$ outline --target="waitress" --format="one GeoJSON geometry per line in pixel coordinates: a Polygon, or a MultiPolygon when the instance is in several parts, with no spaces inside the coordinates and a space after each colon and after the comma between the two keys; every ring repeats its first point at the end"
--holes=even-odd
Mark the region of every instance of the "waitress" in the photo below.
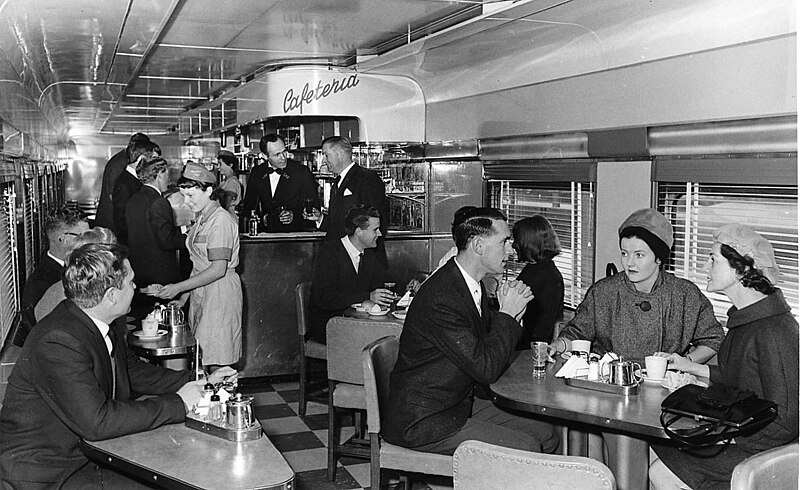
{"type": "Polygon", "coordinates": [[[242,346],[241,318],[243,305],[241,283],[235,269],[239,262],[239,244],[238,225],[236,219],[219,204],[220,193],[216,176],[201,165],[189,162],[184,169],[178,185],[187,205],[196,214],[196,220],[188,232],[186,242],[193,267],[190,277],[182,282],[163,286],[156,294],[159,298],[170,299],[186,291],[191,291],[189,313],[190,326],[201,348],[203,366],[210,373],[220,367],[236,363],[241,356],[242,346]]]}

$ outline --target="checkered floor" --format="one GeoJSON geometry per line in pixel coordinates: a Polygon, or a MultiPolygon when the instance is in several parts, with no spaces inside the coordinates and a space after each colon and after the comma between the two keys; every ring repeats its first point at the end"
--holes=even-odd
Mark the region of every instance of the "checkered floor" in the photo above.
{"type": "MultiPolygon", "coordinates": [[[[345,457],[340,459],[335,483],[326,480],[328,415],[326,404],[309,401],[305,417],[298,416],[298,382],[271,382],[256,380],[240,380],[239,391],[254,396],[254,411],[267,435],[295,472],[295,489],[300,490],[323,490],[332,489],[345,490],[370,488],[369,461],[362,459],[345,457]]],[[[452,479],[418,475],[413,480],[413,490],[435,490],[452,488],[452,479]]],[[[352,420],[343,420],[342,441],[353,434],[352,420]]],[[[390,471],[384,478],[393,489],[398,486],[397,474],[390,471]]]]}

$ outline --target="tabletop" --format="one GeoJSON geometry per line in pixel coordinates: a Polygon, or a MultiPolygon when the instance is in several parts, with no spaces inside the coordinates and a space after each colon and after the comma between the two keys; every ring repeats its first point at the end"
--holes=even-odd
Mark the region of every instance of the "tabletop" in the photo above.
{"type": "Polygon", "coordinates": [[[294,473],[285,460],[266,435],[254,441],[232,442],[187,427],[183,424],[171,424],[152,430],[102,441],[82,441],[83,451],[92,459],[166,488],[205,488],[270,489],[288,489],[293,487],[294,473]]]}
{"type": "Polygon", "coordinates": [[[555,364],[548,364],[546,378],[536,379],[531,376],[532,363],[529,351],[521,351],[509,368],[490,388],[496,396],[495,402],[500,406],[592,425],[605,429],[615,430],[636,435],[663,438],[667,437],[660,424],[661,402],[669,394],[669,390],[656,383],[643,382],[638,394],[625,396],[619,394],[607,393],[566,385],[564,378],[556,378],[555,374],[564,362],[560,360],[555,364]]]}

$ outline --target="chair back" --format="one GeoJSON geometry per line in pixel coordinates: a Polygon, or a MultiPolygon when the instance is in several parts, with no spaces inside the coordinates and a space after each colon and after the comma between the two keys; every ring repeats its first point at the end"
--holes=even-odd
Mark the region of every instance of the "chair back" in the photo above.
{"type": "Polygon", "coordinates": [[[301,336],[305,336],[308,330],[311,282],[304,282],[297,284],[295,290],[297,320],[298,334],[301,336]]]}
{"type": "Polygon", "coordinates": [[[520,490],[532,488],[578,488],[582,490],[611,490],[616,488],[615,478],[610,469],[603,464],[593,459],[584,457],[542,454],[508,448],[473,440],[469,440],[460,444],[453,457],[453,472],[454,490],[477,490],[489,488],[502,488],[508,490],[520,490]]]}
{"type": "Polygon", "coordinates": [[[327,348],[328,380],[357,385],[364,385],[362,366],[362,349],[375,340],[387,336],[399,336],[402,331],[402,324],[389,321],[374,321],[345,317],[332,317],[327,324],[327,348]]]}
{"type": "Polygon", "coordinates": [[[731,480],[731,490],[750,490],[763,489],[778,490],[789,489],[794,490],[798,489],[799,449],[799,443],[793,443],[766,451],[750,457],[737,465],[734,469],[731,480]]]}
{"type": "Polygon", "coordinates": [[[381,426],[381,407],[386,407],[388,403],[390,374],[394,367],[397,359],[399,348],[399,338],[392,336],[387,336],[373,342],[364,348],[362,354],[362,365],[366,400],[368,433],[380,434],[381,426]]]}

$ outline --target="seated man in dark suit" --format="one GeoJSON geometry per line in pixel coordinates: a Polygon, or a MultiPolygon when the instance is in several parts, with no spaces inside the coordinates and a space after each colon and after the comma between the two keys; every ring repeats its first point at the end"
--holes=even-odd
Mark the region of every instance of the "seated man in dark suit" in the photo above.
{"type": "Polygon", "coordinates": [[[349,211],[346,218],[346,235],[337,240],[326,243],[320,251],[316,259],[311,288],[310,337],[319,342],[325,343],[327,321],[334,316],[342,315],[345,309],[354,303],[369,301],[384,306],[390,305],[395,295],[382,285],[389,280],[388,273],[376,258],[374,251],[380,232],[380,214],[375,208],[356,206],[349,211]]]}
{"type": "Polygon", "coordinates": [[[36,305],[45,293],[49,287],[60,280],[67,254],[72,250],[74,239],[90,228],[82,212],[76,209],[61,207],[45,219],[44,229],[48,240],[48,250],[42,256],[37,266],[27,280],[23,289],[21,300],[20,311],[21,318],[18,329],[13,338],[14,344],[22,347],[31,329],[37,322],[34,313],[36,305]]]}
{"type": "MultiPolygon", "coordinates": [[[[125,212],[127,226],[135,232],[129,234],[129,259],[137,278],[137,283],[140,290],[153,284],[171,284],[186,279],[180,274],[177,251],[186,249],[186,237],[176,225],[172,208],[168,200],[162,195],[167,189],[169,182],[169,169],[166,161],[160,157],[142,159],[136,169],[137,176],[143,185],[128,201],[125,212]]],[[[160,299],[137,292],[132,305],[132,316],[141,320],[160,299]]]]}
{"type": "Polygon", "coordinates": [[[409,308],[400,339],[398,358],[390,379],[390,396],[382,434],[390,443],[426,452],[452,454],[461,442],[472,439],[513,448],[539,452],[556,452],[560,440],[552,425],[534,419],[516,416],[498,409],[490,400],[479,398],[505,370],[523,330],[520,321],[532,296],[529,288],[522,282],[510,281],[498,286],[499,311],[491,308],[486,292],[480,282],[485,275],[502,273],[505,260],[512,251],[511,236],[504,214],[494,208],[475,208],[454,225],[453,233],[459,253],[423,283],[409,308]]]}
{"type": "MultiPolygon", "coordinates": [[[[113,321],[128,312],[135,286],[126,248],[115,244],[87,244],[72,252],[68,258],[63,281],[67,298],[38,324],[27,341],[10,376],[0,416],[0,488],[100,488],[101,482],[109,488],[131,488],[120,482],[122,476],[90,464],[80,448],[80,439],[101,440],[152,429],[165,424],[184,422],[186,414],[201,398],[204,381],[192,381],[193,373],[162,368],[142,362],[128,350],[124,339],[124,324],[113,321]],[[143,400],[131,400],[133,393],[157,395],[143,400]]],[[[222,368],[211,375],[209,382],[214,383],[236,373],[232,369],[222,368]]]]}

